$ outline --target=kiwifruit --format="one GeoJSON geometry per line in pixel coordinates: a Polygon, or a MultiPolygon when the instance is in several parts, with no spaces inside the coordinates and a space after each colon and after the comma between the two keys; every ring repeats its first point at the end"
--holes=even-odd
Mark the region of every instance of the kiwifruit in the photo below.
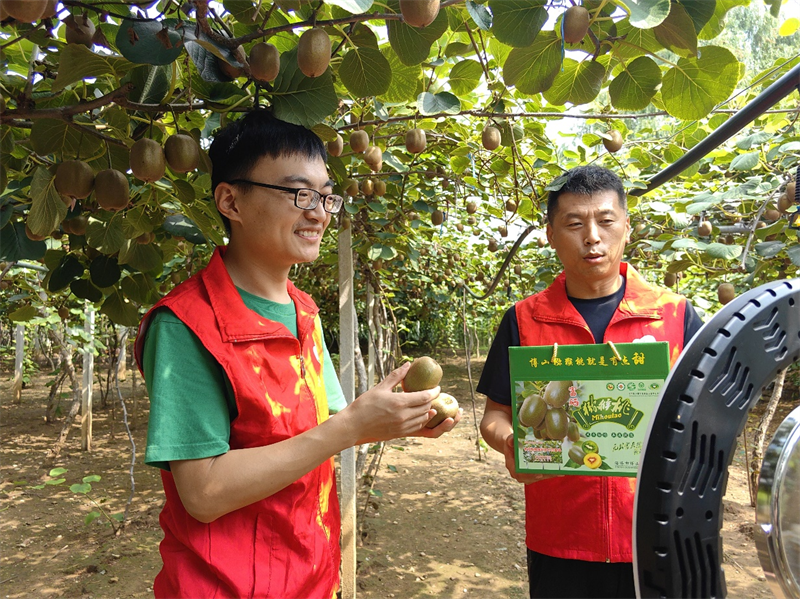
{"type": "Polygon", "coordinates": [[[346,181],[344,185],[346,194],[351,197],[355,197],[359,193],[359,189],[358,182],[351,179],[346,181]]]}
{"type": "Polygon", "coordinates": [[[34,233],[30,228],[26,222],[25,231],[26,235],[30,240],[35,241],[42,241],[50,235],[39,235],[34,233]]]}
{"type": "Polygon", "coordinates": [[[566,44],[574,44],[579,42],[585,37],[588,32],[590,20],[590,16],[588,10],[581,6],[572,6],[565,11],[563,18],[563,39],[566,44]]]}
{"type": "Polygon", "coordinates": [[[121,210],[127,207],[130,201],[129,184],[128,180],[125,174],[118,170],[114,169],[107,169],[99,172],[95,178],[95,198],[99,206],[105,210],[116,211],[121,210]]]}
{"type": "Polygon", "coordinates": [[[520,275],[522,275],[522,269],[521,265],[518,264],[514,266],[514,273],[519,276],[520,275]]]}
{"type": "Polygon", "coordinates": [[[792,181],[787,184],[785,191],[786,196],[791,200],[794,201],[796,200],[796,181],[792,181]]]}
{"type": "Polygon", "coordinates": [[[242,68],[229,63],[221,58],[217,58],[217,63],[220,69],[225,75],[231,79],[235,79],[242,76],[244,72],[242,68]]]}
{"type": "Polygon", "coordinates": [[[130,149],[130,168],[134,175],[139,179],[146,182],[151,182],[159,180],[163,177],[166,169],[166,161],[164,152],[161,146],[155,141],[148,138],[144,138],[135,142],[130,149]]]}
{"type": "Polygon", "coordinates": [[[544,248],[547,244],[547,242],[545,238],[544,237],[540,237],[538,238],[537,239],[537,246],[540,248],[544,248]]]}
{"type": "Polygon", "coordinates": [[[68,319],[70,315],[70,310],[65,306],[63,306],[59,308],[57,312],[61,320],[66,320],[68,319]]]}
{"type": "Polygon", "coordinates": [[[497,230],[500,236],[503,237],[507,237],[508,233],[507,227],[503,225],[500,225],[497,230]]]}
{"type": "Polygon", "coordinates": [[[365,196],[369,196],[373,195],[374,191],[374,182],[370,179],[364,179],[361,184],[361,193],[365,196]]]}
{"type": "Polygon", "coordinates": [[[477,212],[477,204],[471,201],[467,203],[466,208],[466,212],[471,215],[477,212]]]}
{"type": "Polygon", "coordinates": [[[555,408],[548,410],[545,416],[545,429],[549,438],[556,440],[564,439],[567,435],[568,432],[569,418],[566,411],[561,408],[555,408]]]}
{"type": "Polygon", "coordinates": [[[642,233],[647,229],[647,225],[643,223],[637,223],[634,227],[632,232],[638,235],[642,233]]]}
{"type": "Polygon", "coordinates": [[[297,48],[297,61],[300,71],[306,76],[311,78],[320,76],[326,71],[330,62],[331,54],[331,40],[327,33],[321,28],[313,28],[305,31],[301,36],[297,48]]]}
{"type": "Polygon", "coordinates": [[[444,221],[444,213],[440,210],[437,209],[432,212],[431,221],[434,226],[440,226],[444,221]]]}
{"type": "Polygon", "coordinates": [[[412,392],[431,389],[439,385],[443,372],[441,367],[434,359],[427,356],[423,356],[413,361],[402,382],[402,387],[405,392],[412,392]]]}
{"type": "Polygon", "coordinates": [[[677,281],[677,275],[674,273],[669,272],[665,274],[664,279],[664,285],[667,287],[674,287],[677,281]]]}
{"type": "Polygon", "coordinates": [[[787,213],[794,204],[794,198],[784,193],[779,197],[778,202],[778,209],[783,213],[787,213]]]}
{"type": "Polygon", "coordinates": [[[2,0],[2,6],[6,13],[18,21],[26,23],[32,23],[41,18],[47,8],[48,0],[2,0]]]}
{"type": "Polygon", "coordinates": [[[603,137],[603,144],[607,151],[611,153],[616,153],[622,148],[624,141],[622,134],[616,129],[611,129],[607,134],[608,137],[603,137]]]}
{"type": "Polygon", "coordinates": [[[385,196],[386,190],[386,184],[382,179],[377,179],[374,183],[374,195],[381,197],[385,196]]]}
{"type": "Polygon", "coordinates": [[[352,132],[349,138],[349,143],[353,152],[358,153],[364,153],[369,146],[369,137],[366,131],[362,130],[358,130],[353,132],[352,132]]]}
{"type": "Polygon", "coordinates": [[[728,283],[723,283],[718,286],[717,292],[718,298],[721,304],[725,305],[731,301],[736,297],[736,293],[735,288],[732,284],[728,283]]]}
{"type": "Polygon", "coordinates": [[[570,449],[568,453],[569,458],[575,463],[579,465],[583,465],[584,463],[585,453],[581,445],[575,444],[570,449]]]}
{"type": "Polygon", "coordinates": [[[775,222],[781,218],[781,211],[774,209],[768,209],[763,213],[764,219],[770,221],[775,222]]]}
{"type": "Polygon", "coordinates": [[[96,30],[94,23],[89,19],[87,15],[83,14],[78,16],[70,15],[65,18],[63,22],[65,26],[65,38],[68,43],[83,45],[87,47],[91,47],[93,42],[92,40],[96,30]]]}
{"type": "Polygon", "coordinates": [[[485,149],[491,151],[495,150],[500,146],[501,140],[501,133],[499,129],[493,126],[486,126],[482,133],[482,144],[485,149]]]}
{"type": "Polygon", "coordinates": [[[499,248],[497,243],[495,239],[490,239],[488,243],[488,249],[490,252],[494,252],[498,251],[499,248]]]}
{"type": "Polygon", "coordinates": [[[85,199],[92,191],[94,184],[94,173],[91,167],[85,162],[78,160],[67,160],[58,165],[54,182],[56,190],[63,196],[72,198],[85,199]]]}
{"type": "Polygon", "coordinates": [[[451,395],[447,393],[441,393],[431,401],[431,408],[436,410],[436,415],[428,421],[425,428],[434,428],[447,418],[455,418],[459,410],[459,405],[457,400],[451,395]]]}
{"type": "Polygon", "coordinates": [[[578,442],[580,438],[580,432],[578,427],[575,422],[570,422],[568,426],[567,435],[568,439],[574,443],[578,442]]]}
{"type": "Polygon", "coordinates": [[[709,220],[703,220],[698,224],[697,231],[698,235],[702,237],[706,237],[710,235],[713,231],[713,227],[709,220]]]}
{"type": "Polygon", "coordinates": [[[517,208],[517,203],[513,200],[507,200],[505,203],[505,207],[506,211],[512,213],[516,212],[517,208]]]}
{"type": "Polygon", "coordinates": [[[469,216],[467,219],[467,225],[472,226],[476,225],[477,223],[477,219],[473,216],[469,216]]]}
{"type": "Polygon", "coordinates": [[[280,67],[280,57],[279,52],[276,47],[272,44],[264,42],[259,42],[251,48],[249,59],[250,71],[253,78],[259,81],[266,82],[271,82],[277,77],[280,67]]]}
{"type": "Polygon", "coordinates": [[[413,27],[421,28],[431,24],[436,18],[439,12],[440,6],[440,0],[399,0],[399,6],[404,22],[413,27]]]}
{"type": "Polygon", "coordinates": [[[416,128],[406,131],[405,138],[405,145],[408,152],[416,154],[423,152],[426,147],[426,135],[425,130],[416,128]]]}
{"type": "Polygon", "coordinates": [[[337,134],[336,139],[331,141],[327,142],[327,151],[330,156],[337,157],[341,155],[343,150],[344,141],[341,135],[337,134]]]}
{"type": "Polygon", "coordinates": [[[573,383],[570,381],[550,381],[541,395],[546,403],[553,408],[561,408],[567,404],[569,399],[569,388],[573,383]]]}
{"type": "Polygon", "coordinates": [[[200,149],[198,144],[192,136],[184,134],[175,134],[167,138],[164,147],[164,153],[167,163],[174,172],[183,173],[191,171],[197,168],[200,158],[200,149]]]}
{"type": "Polygon", "coordinates": [[[527,427],[540,428],[543,422],[548,409],[547,405],[539,394],[534,393],[526,397],[523,401],[518,414],[518,419],[522,426],[527,427]]]}
{"type": "Polygon", "coordinates": [[[51,18],[57,15],[57,4],[58,0],[47,0],[45,9],[40,18],[42,19],[51,18]]]}
{"type": "Polygon", "coordinates": [[[381,149],[377,146],[369,146],[364,153],[364,160],[370,167],[373,171],[377,171],[381,169],[382,163],[382,153],[381,149]]]}
{"type": "MultiPolygon", "coordinates": [[[[69,223],[69,233],[78,236],[85,235],[87,229],[88,223],[88,217],[84,215],[79,215],[72,218],[67,221],[63,221],[69,223]]],[[[63,222],[62,225],[63,228],[63,222]]]]}
{"type": "Polygon", "coordinates": [[[151,232],[145,232],[136,237],[136,242],[142,245],[146,245],[152,242],[155,238],[155,234],[151,232]]]}
{"type": "Polygon", "coordinates": [[[458,223],[456,224],[456,228],[459,232],[463,232],[464,228],[464,226],[462,223],[458,223]]]}

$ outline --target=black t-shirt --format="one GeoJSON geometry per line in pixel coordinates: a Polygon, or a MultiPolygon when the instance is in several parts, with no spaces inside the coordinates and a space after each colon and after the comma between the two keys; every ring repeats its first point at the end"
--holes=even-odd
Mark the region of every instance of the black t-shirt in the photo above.
{"type": "MultiPolygon", "coordinates": [[[[511,392],[508,347],[520,345],[519,329],[515,307],[513,306],[504,314],[486,359],[481,377],[476,390],[498,403],[511,406],[511,392]]],[[[568,298],[587,323],[597,343],[602,343],[605,331],[625,293],[625,282],[616,293],[602,298],[590,299],[568,298]]],[[[689,301],[687,299],[684,322],[684,347],[704,324],[689,301]]]]}

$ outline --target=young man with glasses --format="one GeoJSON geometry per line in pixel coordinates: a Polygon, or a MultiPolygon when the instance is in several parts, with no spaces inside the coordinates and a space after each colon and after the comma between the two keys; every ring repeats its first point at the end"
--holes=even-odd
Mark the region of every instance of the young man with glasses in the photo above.
{"type": "Polygon", "coordinates": [[[280,121],[264,110],[256,110],[219,132],[211,147],[213,198],[229,232],[229,245],[216,250],[208,266],[168,294],[143,318],[135,352],[146,379],[151,405],[145,463],[160,467],[167,500],[159,519],[165,535],[160,547],[164,566],[154,582],[155,597],[333,597],[338,589],[340,519],[332,456],[357,444],[411,435],[436,437],[453,428],[456,422],[450,418],[432,430],[423,428],[433,413],[430,403],[440,389],[413,393],[392,392],[408,371],[405,364],[329,420],[329,399],[343,397],[322,334],[318,310],[310,296],[295,288],[288,278],[291,266],[317,259],[323,233],[343,203],[327,173],[325,147],[312,131],[280,121]]]}

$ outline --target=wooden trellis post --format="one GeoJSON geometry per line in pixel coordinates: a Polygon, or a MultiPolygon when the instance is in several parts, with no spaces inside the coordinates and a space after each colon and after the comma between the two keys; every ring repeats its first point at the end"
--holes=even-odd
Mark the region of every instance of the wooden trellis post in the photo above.
{"type": "Polygon", "coordinates": [[[368,356],[367,375],[368,379],[366,387],[369,389],[375,384],[376,366],[376,359],[375,346],[372,341],[376,338],[377,332],[374,320],[374,309],[375,299],[372,284],[367,284],[367,323],[370,334],[370,343],[368,343],[368,356]]]}
{"type": "Polygon", "coordinates": [[[24,345],[24,324],[18,323],[15,328],[15,372],[13,384],[13,403],[21,403],[21,394],[23,383],[23,375],[24,353],[25,349],[24,345]]]}
{"type": "Polygon", "coordinates": [[[85,309],[84,324],[84,329],[89,340],[83,356],[82,389],[81,418],[81,446],[84,451],[91,451],[92,429],[92,402],[93,380],[94,356],[93,348],[94,334],[95,312],[94,308],[88,303],[85,309]]]}

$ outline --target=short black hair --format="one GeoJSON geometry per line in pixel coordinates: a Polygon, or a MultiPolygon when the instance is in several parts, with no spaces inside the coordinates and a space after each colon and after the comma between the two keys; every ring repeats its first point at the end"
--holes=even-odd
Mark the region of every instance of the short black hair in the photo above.
{"type": "Polygon", "coordinates": [[[626,193],[621,179],[614,173],[608,169],[592,165],[588,165],[571,169],[556,179],[550,186],[559,188],[549,191],[547,205],[547,219],[551,224],[558,207],[558,198],[563,193],[570,193],[578,195],[586,195],[590,196],[598,192],[607,191],[613,191],[617,193],[620,206],[627,213],[626,193]]]}
{"type": "MultiPolygon", "coordinates": [[[[302,126],[286,122],[276,118],[267,108],[258,108],[248,113],[242,118],[227,125],[216,134],[209,150],[209,157],[212,163],[212,197],[219,183],[248,177],[255,164],[264,156],[275,158],[299,155],[312,160],[318,157],[327,162],[327,153],[324,143],[314,132],[302,126]]],[[[230,224],[227,218],[222,216],[226,230],[230,236],[230,224]]]]}

